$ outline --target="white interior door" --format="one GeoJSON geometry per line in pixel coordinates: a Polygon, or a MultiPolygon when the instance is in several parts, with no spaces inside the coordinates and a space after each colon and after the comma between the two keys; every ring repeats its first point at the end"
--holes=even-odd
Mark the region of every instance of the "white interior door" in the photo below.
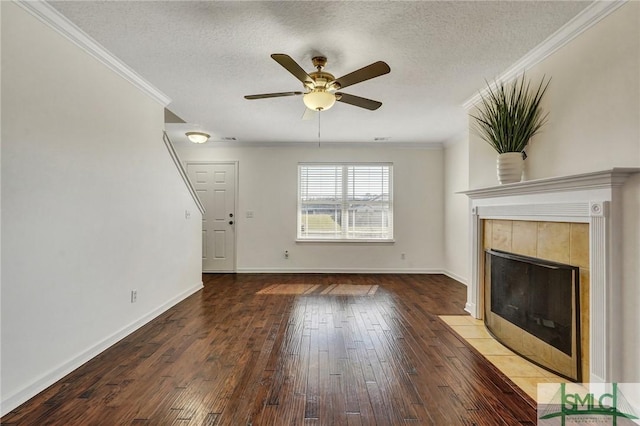
{"type": "Polygon", "coordinates": [[[203,216],[202,231],[202,244],[203,272],[235,272],[235,227],[236,217],[235,206],[236,184],[236,163],[187,163],[187,172],[206,211],[203,216]]]}

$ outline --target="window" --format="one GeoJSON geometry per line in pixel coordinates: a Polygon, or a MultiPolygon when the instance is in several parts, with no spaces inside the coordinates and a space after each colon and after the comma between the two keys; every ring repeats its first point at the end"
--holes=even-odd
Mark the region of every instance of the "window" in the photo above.
{"type": "Polygon", "coordinates": [[[393,239],[392,163],[376,163],[370,164],[358,163],[356,164],[299,164],[298,171],[299,194],[298,199],[298,228],[297,235],[299,240],[375,240],[388,241],[393,239]]]}

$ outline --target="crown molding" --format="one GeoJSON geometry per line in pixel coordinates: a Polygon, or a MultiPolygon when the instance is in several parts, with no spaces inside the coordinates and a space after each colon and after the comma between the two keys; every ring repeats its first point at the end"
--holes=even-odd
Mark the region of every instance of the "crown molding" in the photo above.
{"type": "Polygon", "coordinates": [[[156,88],[92,38],[45,1],[41,0],[32,1],[20,0],[13,0],[13,2],[34,16],[46,25],[60,34],[129,82],[163,106],[167,106],[171,101],[169,97],[156,88]]]}
{"type": "Polygon", "coordinates": [[[378,148],[387,149],[409,149],[432,150],[438,150],[443,148],[442,143],[436,142],[393,142],[389,141],[371,142],[339,142],[323,141],[319,143],[317,142],[265,142],[267,143],[257,142],[253,143],[249,142],[244,146],[255,146],[289,147],[294,146],[298,147],[341,148],[363,148],[374,149],[378,148]]]}
{"type": "MultiPolygon", "coordinates": [[[[507,82],[515,78],[520,74],[538,64],[582,33],[594,25],[627,2],[629,0],[596,0],[558,30],[526,54],[496,78],[489,86],[492,90],[496,87],[495,81],[507,82]]],[[[469,110],[481,101],[481,97],[487,93],[489,88],[484,89],[463,103],[465,110],[469,110]]]]}
{"type": "Polygon", "coordinates": [[[317,149],[328,148],[343,148],[347,149],[351,148],[386,149],[407,149],[430,150],[439,150],[443,149],[443,144],[439,142],[390,142],[386,141],[380,142],[329,142],[321,141],[319,144],[317,141],[309,142],[289,142],[267,141],[219,141],[214,138],[202,144],[195,144],[184,141],[179,142],[179,146],[189,146],[195,148],[280,148],[313,148],[317,149]]]}

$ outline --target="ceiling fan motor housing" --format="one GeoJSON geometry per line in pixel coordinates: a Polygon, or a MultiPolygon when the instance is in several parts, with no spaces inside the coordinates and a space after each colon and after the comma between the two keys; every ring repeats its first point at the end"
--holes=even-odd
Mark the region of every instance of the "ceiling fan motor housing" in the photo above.
{"type": "Polygon", "coordinates": [[[327,60],[327,58],[323,56],[316,56],[312,58],[312,60],[313,66],[319,70],[319,71],[326,66],[327,60]]]}

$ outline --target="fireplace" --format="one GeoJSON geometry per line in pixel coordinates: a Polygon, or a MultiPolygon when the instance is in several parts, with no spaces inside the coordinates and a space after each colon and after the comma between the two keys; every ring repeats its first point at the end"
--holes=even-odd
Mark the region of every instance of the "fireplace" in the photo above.
{"type": "MultiPolygon", "coordinates": [[[[536,221],[539,229],[558,227],[563,223],[587,225],[586,235],[587,246],[585,270],[581,267],[580,288],[581,313],[586,317],[581,326],[583,382],[611,382],[622,376],[621,367],[622,363],[619,348],[623,346],[624,336],[620,311],[611,307],[622,305],[622,257],[622,239],[623,185],[629,177],[640,172],[640,168],[616,168],[607,170],[576,175],[540,179],[492,187],[475,189],[462,192],[470,198],[470,278],[467,289],[467,302],[464,308],[476,318],[484,318],[484,249],[489,248],[485,244],[487,222],[513,221],[514,227],[524,221],[536,221]],[[589,285],[585,293],[584,282],[589,285]]],[[[506,240],[505,227],[499,226],[499,232],[493,229],[493,242],[506,240]]],[[[545,243],[535,248],[545,250],[549,248],[545,243]]],[[[519,239],[512,240],[511,245],[519,245],[519,239]]],[[[555,231],[551,230],[549,234],[559,236],[555,231]]],[[[498,247],[492,246],[507,251],[515,251],[498,247]]]]}
{"type": "Polygon", "coordinates": [[[497,340],[527,359],[555,373],[574,381],[581,381],[580,318],[580,276],[579,267],[498,250],[488,249],[485,253],[485,283],[484,320],[487,327],[497,340]]]}

